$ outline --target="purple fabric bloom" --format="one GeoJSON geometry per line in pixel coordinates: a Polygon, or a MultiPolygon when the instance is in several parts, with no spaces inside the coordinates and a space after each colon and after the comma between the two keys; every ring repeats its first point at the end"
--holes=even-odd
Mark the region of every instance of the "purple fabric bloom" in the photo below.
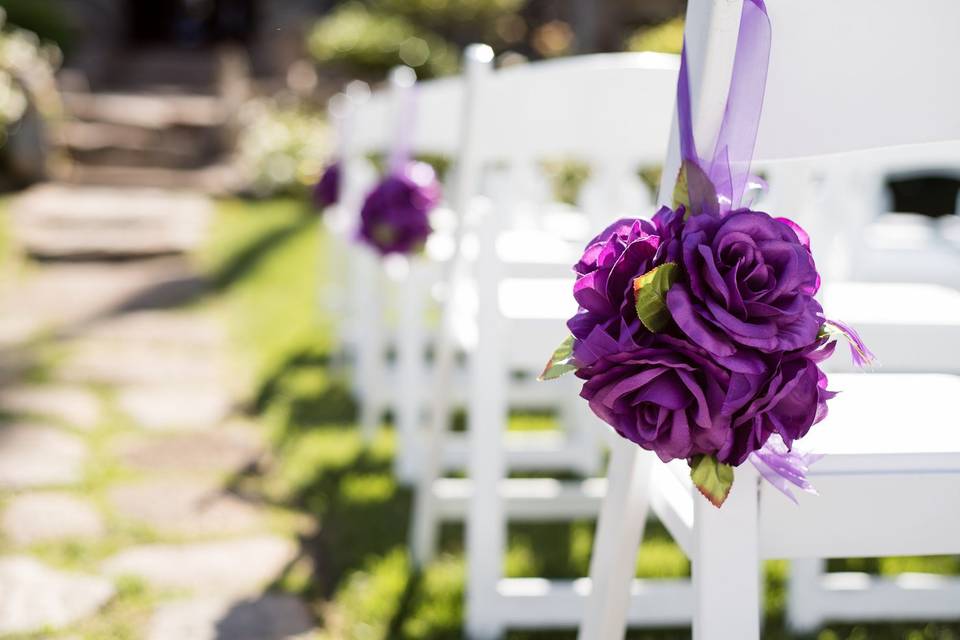
{"type": "Polygon", "coordinates": [[[694,215],[680,226],[680,232],[666,242],[664,259],[675,260],[682,266],[685,277],[670,289],[666,298],[669,311],[681,330],[695,342],[719,359],[738,358],[744,347],[767,353],[800,349],[815,342],[822,323],[822,308],[814,298],[820,281],[811,253],[791,227],[765,213],[739,209],[723,216],[694,215]]]}
{"type": "Polygon", "coordinates": [[[581,393],[597,416],[612,426],[620,435],[655,453],[664,461],[701,455],[714,455],[720,462],[736,466],[744,462],[750,454],[762,448],[773,434],[777,434],[789,447],[826,415],[826,401],[834,395],[826,389],[826,378],[816,364],[832,353],[834,343],[817,342],[802,350],[767,358],[768,368],[761,374],[741,373],[724,368],[706,351],[691,342],[664,334],[644,334],[640,342],[626,351],[611,338],[594,333],[591,344],[598,347],[592,364],[578,368],[576,375],[585,381],[581,393]]]}
{"type": "Polygon", "coordinates": [[[836,394],[826,390],[827,379],[816,364],[833,353],[834,342],[824,346],[819,342],[803,350],[783,354],[777,364],[764,376],[745,374],[733,375],[727,395],[728,403],[724,408],[724,413],[730,413],[732,423],[731,436],[717,452],[717,460],[736,466],[744,462],[750,454],[762,448],[772,435],[777,434],[788,448],[807,433],[811,427],[826,416],[826,402],[836,394]]]}
{"type": "Polygon", "coordinates": [[[313,201],[316,208],[321,210],[339,202],[341,175],[341,167],[339,162],[335,162],[328,165],[325,169],[321,177],[316,184],[313,191],[313,201]]]}
{"type": "Polygon", "coordinates": [[[618,340],[622,334],[627,337],[638,329],[640,324],[634,306],[633,279],[650,269],[659,243],[659,238],[652,223],[641,219],[621,219],[611,225],[589,242],[581,260],[573,267],[578,276],[574,288],[574,296],[579,305],[578,313],[566,323],[575,339],[574,356],[579,363],[588,364],[592,361],[591,350],[583,344],[598,327],[611,338],[618,340]]]}
{"type": "Polygon", "coordinates": [[[730,436],[731,420],[722,413],[732,374],[717,365],[695,346],[660,334],[650,334],[645,345],[634,350],[614,353],[578,370],[576,375],[585,380],[580,396],[587,400],[595,414],[613,427],[620,435],[657,454],[661,460],[688,459],[699,454],[713,454],[721,448],[730,436]]]}
{"type": "Polygon", "coordinates": [[[367,196],[361,211],[359,237],[382,254],[395,253],[414,253],[422,249],[431,231],[429,213],[440,200],[440,186],[431,165],[418,162],[409,162],[403,168],[388,175],[367,196]]]}

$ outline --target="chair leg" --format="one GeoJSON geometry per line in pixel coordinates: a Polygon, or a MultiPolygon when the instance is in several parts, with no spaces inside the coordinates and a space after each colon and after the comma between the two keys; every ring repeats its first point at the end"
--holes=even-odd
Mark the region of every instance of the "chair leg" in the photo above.
{"type": "Polygon", "coordinates": [[[396,345],[398,378],[395,387],[396,425],[396,454],[394,462],[394,471],[400,483],[408,485],[413,483],[417,476],[416,471],[422,460],[421,443],[419,439],[421,428],[425,366],[424,359],[424,324],[426,320],[426,279],[425,266],[418,260],[412,260],[398,297],[399,314],[396,345]]]}
{"type": "Polygon", "coordinates": [[[417,481],[413,509],[411,537],[411,549],[415,566],[421,567],[431,560],[435,552],[439,517],[437,513],[437,502],[433,490],[435,482],[442,476],[443,451],[445,447],[453,388],[452,378],[455,367],[455,350],[450,336],[451,310],[445,307],[436,343],[435,362],[431,373],[432,379],[428,428],[422,432],[418,430],[416,446],[422,453],[419,467],[416,471],[417,481]]]}
{"type": "Polygon", "coordinates": [[[625,439],[613,444],[608,477],[608,486],[597,524],[597,531],[593,546],[590,571],[591,590],[577,640],[619,640],[624,637],[632,582],[635,575],[635,559],[642,539],[649,508],[649,484],[652,460],[649,454],[625,439]]]}
{"type": "Polygon", "coordinates": [[[467,579],[466,590],[466,635],[472,640],[492,640],[502,636],[504,628],[498,617],[498,586],[502,576],[506,548],[507,522],[500,486],[507,475],[503,438],[507,427],[508,407],[506,397],[506,378],[498,352],[496,328],[499,318],[497,309],[481,307],[478,318],[478,343],[473,355],[469,399],[468,437],[469,441],[468,475],[471,482],[472,492],[468,509],[465,534],[467,579]]]}
{"type": "Polygon", "coordinates": [[[568,399],[563,408],[562,415],[565,441],[567,447],[573,447],[577,454],[575,470],[586,477],[593,477],[601,473],[603,460],[602,434],[606,427],[600,423],[587,404],[579,396],[579,382],[571,376],[563,381],[569,386],[568,399]]]}
{"type": "Polygon", "coordinates": [[[790,630],[797,633],[810,633],[818,629],[822,622],[819,610],[819,594],[824,562],[820,559],[805,558],[791,561],[788,586],[787,613],[787,625],[790,630]]]}
{"type": "Polygon", "coordinates": [[[694,497],[694,523],[692,561],[692,576],[695,598],[693,629],[693,640],[760,640],[760,568],[758,534],[758,477],[751,465],[742,465],[736,472],[736,478],[730,494],[721,509],[716,508],[697,492],[694,497]]]}
{"type": "Polygon", "coordinates": [[[363,251],[357,258],[358,267],[366,277],[361,300],[357,314],[357,323],[361,328],[357,345],[359,351],[357,366],[360,400],[360,426],[363,439],[366,444],[370,444],[376,435],[383,407],[384,345],[385,322],[383,302],[380,293],[380,287],[374,284],[380,281],[381,273],[373,255],[363,251]]]}

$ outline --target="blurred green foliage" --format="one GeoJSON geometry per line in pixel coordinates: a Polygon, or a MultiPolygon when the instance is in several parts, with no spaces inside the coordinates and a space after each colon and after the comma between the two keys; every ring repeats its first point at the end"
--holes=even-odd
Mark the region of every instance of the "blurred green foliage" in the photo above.
{"type": "Polygon", "coordinates": [[[684,18],[680,16],[657,26],[640,29],[629,38],[626,43],[626,49],[630,51],[647,51],[676,54],[681,52],[683,43],[684,25],[684,18]]]}
{"type": "Polygon", "coordinates": [[[440,36],[461,45],[476,41],[491,42],[497,39],[496,29],[498,20],[512,16],[524,6],[526,0],[372,0],[372,6],[382,12],[402,16],[414,23],[435,32],[440,36]]]}
{"type": "Polygon", "coordinates": [[[239,114],[239,122],[243,125],[237,143],[238,163],[251,194],[260,197],[283,195],[301,195],[320,175],[330,152],[330,142],[326,122],[320,114],[299,104],[282,104],[274,99],[262,98],[252,100],[245,104],[239,114]]]}
{"type": "Polygon", "coordinates": [[[453,73],[458,69],[458,49],[438,35],[418,25],[403,15],[368,6],[359,2],[348,2],[317,22],[308,37],[308,49],[318,62],[333,62],[342,64],[352,71],[367,75],[382,75],[396,65],[405,64],[414,68],[422,78],[453,73]]]}
{"type": "Polygon", "coordinates": [[[0,0],[0,7],[5,11],[9,22],[34,33],[42,40],[56,43],[63,50],[68,50],[74,39],[74,35],[67,17],[59,4],[50,0],[0,0]]]}

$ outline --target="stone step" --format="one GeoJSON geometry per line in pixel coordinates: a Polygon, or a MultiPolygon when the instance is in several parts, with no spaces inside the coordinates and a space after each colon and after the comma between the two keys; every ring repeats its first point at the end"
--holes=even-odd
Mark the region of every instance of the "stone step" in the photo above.
{"type": "Polygon", "coordinates": [[[126,51],[124,56],[111,60],[111,75],[97,88],[116,89],[161,90],[167,92],[214,92],[219,78],[221,63],[221,56],[216,49],[183,49],[159,46],[155,47],[138,48],[126,51]]]}
{"type": "Polygon", "coordinates": [[[62,129],[64,143],[75,161],[85,164],[146,167],[185,168],[197,168],[211,164],[224,150],[223,138],[218,130],[204,127],[178,126],[160,130],[134,125],[78,121],[67,122],[62,129]]]}
{"type": "Polygon", "coordinates": [[[117,185],[155,188],[160,189],[188,189],[212,195],[224,195],[233,191],[240,182],[236,168],[226,164],[217,164],[197,169],[177,169],[150,167],[135,167],[111,165],[104,166],[88,165],[74,165],[70,174],[64,179],[71,184],[111,186],[117,185]]]}
{"type": "Polygon", "coordinates": [[[186,192],[166,192],[157,190],[113,187],[101,188],[50,183],[31,188],[17,199],[12,206],[15,230],[21,244],[31,254],[45,257],[100,256],[131,256],[186,252],[199,245],[212,214],[212,203],[202,195],[186,192]]]}
{"type": "Polygon", "coordinates": [[[102,93],[64,92],[62,97],[68,113],[78,120],[142,127],[162,130],[177,126],[208,127],[219,127],[225,124],[229,114],[224,102],[219,97],[190,94],[102,93]]]}

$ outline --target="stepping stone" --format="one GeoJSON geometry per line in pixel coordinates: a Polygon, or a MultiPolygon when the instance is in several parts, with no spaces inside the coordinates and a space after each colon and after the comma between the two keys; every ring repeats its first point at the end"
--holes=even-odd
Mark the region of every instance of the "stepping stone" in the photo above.
{"type": "Polygon", "coordinates": [[[225,473],[235,473],[259,459],[263,452],[262,442],[255,432],[246,428],[218,428],[207,431],[175,434],[167,436],[138,436],[121,441],[117,447],[117,454],[122,463],[136,470],[150,472],[225,473]]]}
{"type": "Polygon", "coordinates": [[[7,412],[52,418],[56,418],[72,426],[86,430],[94,428],[100,420],[100,403],[96,395],[85,389],[67,386],[19,386],[3,388],[0,392],[0,408],[7,412]]]}
{"type": "Polygon", "coordinates": [[[83,442],[75,436],[51,427],[28,424],[17,424],[0,428],[0,489],[18,489],[48,486],[59,486],[75,484],[83,478],[84,468],[88,453],[83,442]]]}
{"type": "Polygon", "coordinates": [[[167,589],[187,589],[207,595],[242,596],[258,592],[262,587],[277,578],[297,554],[297,546],[292,540],[275,536],[261,536],[250,538],[178,545],[162,544],[137,546],[122,551],[106,561],[102,566],[103,571],[110,576],[134,575],[156,588],[167,589]]]}
{"type": "Polygon", "coordinates": [[[186,252],[196,247],[202,240],[213,210],[210,199],[197,194],[154,189],[82,186],[50,183],[33,187],[17,198],[11,205],[16,234],[21,244],[33,255],[48,257],[98,256],[103,257],[151,255],[186,252]]]}
{"type": "Polygon", "coordinates": [[[225,535],[250,532],[263,523],[263,512],[252,503],[234,495],[226,493],[219,487],[209,483],[201,484],[183,480],[162,479],[111,488],[108,495],[110,503],[119,516],[162,532],[188,536],[225,535]]]}
{"type": "Polygon", "coordinates": [[[95,613],[114,596],[114,588],[111,582],[103,578],[63,572],[54,570],[27,556],[0,558],[0,634],[30,633],[67,626],[95,613]]]}
{"type": "Polygon", "coordinates": [[[314,622],[309,610],[302,601],[293,596],[280,594],[267,594],[254,598],[239,600],[208,598],[168,603],[160,606],[151,620],[146,636],[147,640],[286,640],[311,631],[314,627],[314,622]]]}
{"type": "Polygon", "coordinates": [[[90,502],[68,494],[54,493],[33,493],[16,496],[12,499],[3,514],[2,523],[2,532],[16,544],[23,545],[39,542],[85,538],[96,538],[104,534],[104,525],[99,513],[90,502]]]}
{"type": "Polygon", "coordinates": [[[151,430],[178,430],[211,428],[219,424],[229,415],[232,405],[230,396],[217,386],[207,385],[139,385],[123,389],[118,393],[117,401],[119,408],[131,418],[138,426],[151,430]]]}
{"type": "Polygon", "coordinates": [[[179,384],[216,384],[223,376],[220,364],[213,354],[187,349],[176,349],[136,343],[111,343],[104,341],[89,341],[81,344],[76,351],[60,366],[58,375],[62,380],[70,382],[111,384],[116,385],[167,384],[174,380],[179,384]]]}
{"type": "Polygon", "coordinates": [[[223,347],[226,343],[224,329],[213,317],[206,315],[150,310],[142,310],[130,312],[100,320],[83,330],[83,336],[87,338],[156,344],[169,344],[185,347],[211,349],[223,347]]]}
{"type": "Polygon", "coordinates": [[[126,262],[63,262],[44,264],[23,284],[0,300],[0,316],[28,316],[33,325],[71,325],[80,323],[124,305],[157,298],[157,293],[168,290],[172,283],[182,282],[195,276],[191,266],[183,257],[164,257],[126,262]]]}

